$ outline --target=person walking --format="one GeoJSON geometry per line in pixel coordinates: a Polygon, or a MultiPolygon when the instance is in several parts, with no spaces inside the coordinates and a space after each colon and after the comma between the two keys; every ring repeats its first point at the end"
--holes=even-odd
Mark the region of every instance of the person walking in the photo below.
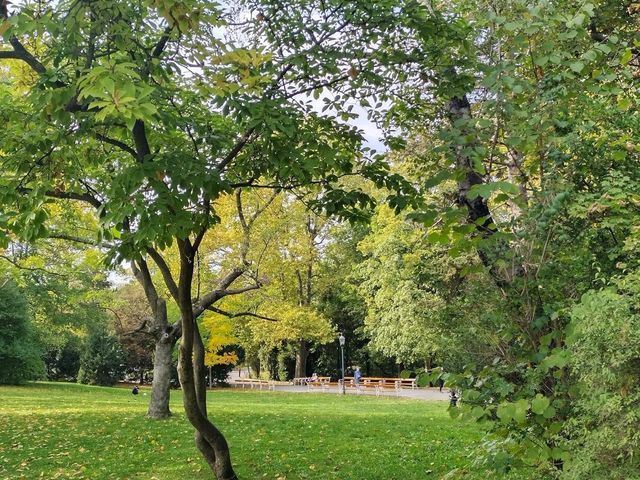
{"type": "Polygon", "coordinates": [[[358,386],[362,375],[361,376],[360,368],[358,367],[356,367],[354,373],[354,383],[357,387],[358,386]]]}

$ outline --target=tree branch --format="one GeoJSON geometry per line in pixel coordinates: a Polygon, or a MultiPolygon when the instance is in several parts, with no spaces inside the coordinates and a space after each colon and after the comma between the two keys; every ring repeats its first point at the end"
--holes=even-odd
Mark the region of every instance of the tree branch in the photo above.
{"type": "Polygon", "coordinates": [[[152,51],[151,56],[153,58],[158,58],[163,52],[167,44],[170,37],[170,34],[173,28],[172,26],[167,26],[164,31],[163,35],[157,43],[152,51]]]}
{"type": "Polygon", "coordinates": [[[128,153],[137,159],[138,157],[136,150],[135,150],[123,142],[106,136],[99,133],[96,133],[95,135],[97,139],[105,143],[115,146],[125,152],[128,153]]]}
{"type": "Polygon", "coordinates": [[[349,79],[349,75],[343,75],[330,80],[309,86],[293,92],[287,93],[284,98],[286,99],[290,99],[296,96],[313,91],[319,88],[329,87],[342,82],[349,79]]]}
{"type": "MultiPolygon", "coordinates": [[[[13,46],[14,52],[0,52],[0,59],[6,58],[22,60],[30,66],[33,70],[39,74],[42,74],[47,71],[43,64],[36,59],[31,53],[27,51],[20,41],[15,36],[11,36],[9,40],[10,44],[13,46]]],[[[9,12],[8,10],[9,0],[0,0],[0,18],[8,22],[9,16],[9,12]]]]}
{"type": "Polygon", "coordinates": [[[67,234],[54,232],[48,232],[47,238],[63,240],[69,241],[86,245],[104,248],[112,248],[116,245],[110,243],[104,242],[98,242],[94,240],[84,238],[67,234]]]}
{"type": "Polygon", "coordinates": [[[193,243],[193,251],[197,252],[202,241],[209,227],[209,216],[211,208],[211,203],[210,198],[206,197],[204,200],[204,205],[205,221],[200,230],[196,236],[193,243]]]}
{"type": "Polygon", "coordinates": [[[7,58],[11,58],[18,59],[23,61],[29,65],[34,71],[40,75],[46,72],[46,67],[39,61],[29,52],[26,49],[16,37],[12,37],[9,41],[14,49],[14,57],[4,57],[7,58]]]}
{"type": "Polygon", "coordinates": [[[201,298],[194,301],[193,306],[194,317],[198,317],[200,315],[210,306],[225,296],[228,288],[231,284],[245,272],[245,269],[241,268],[234,268],[219,282],[218,287],[201,298]]]}
{"type": "Polygon", "coordinates": [[[168,265],[164,259],[157,250],[150,247],[149,246],[146,250],[151,257],[154,261],[160,270],[166,285],[171,295],[178,302],[179,289],[171,273],[171,271],[168,265]]]}
{"type": "Polygon", "coordinates": [[[4,255],[0,255],[0,259],[2,259],[10,263],[15,267],[21,270],[34,271],[43,272],[52,275],[62,277],[66,277],[68,276],[55,272],[49,271],[43,268],[37,267],[28,267],[21,265],[13,259],[9,257],[4,255]]]}
{"type": "Polygon", "coordinates": [[[278,322],[280,320],[250,312],[245,312],[231,313],[212,306],[206,308],[211,311],[230,318],[234,318],[244,316],[248,316],[256,318],[274,322],[278,322]]]}
{"type": "Polygon", "coordinates": [[[246,131],[238,140],[234,146],[220,163],[216,167],[218,171],[222,171],[240,152],[245,145],[249,142],[252,135],[255,131],[255,126],[246,131]]]}
{"type": "Polygon", "coordinates": [[[264,205],[256,209],[256,210],[249,220],[248,225],[250,228],[254,224],[258,217],[270,206],[280,193],[277,189],[267,200],[264,205]]]}
{"type": "Polygon", "coordinates": [[[259,284],[256,284],[237,289],[231,290],[224,290],[220,298],[231,295],[236,295],[248,292],[249,291],[260,289],[263,286],[259,284]]]}
{"type": "Polygon", "coordinates": [[[166,307],[163,308],[162,304],[163,300],[159,297],[150,273],[147,262],[142,257],[138,260],[131,261],[131,268],[135,278],[143,288],[146,298],[155,318],[156,322],[160,321],[160,327],[163,327],[166,320],[166,307]],[[165,318],[160,318],[164,315],[165,318]]]}
{"type": "MultiPolygon", "coordinates": [[[[97,209],[102,207],[102,202],[88,193],[83,193],[60,191],[46,191],[45,196],[53,198],[75,200],[85,202],[91,205],[97,209]]],[[[16,190],[21,193],[26,194],[30,193],[33,190],[29,188],[19,187],[16,190]]]]}
{"type": "Polygon", "coordinates": [[[150,155],[151,152],[146,133],[144,122],[141,120],[136,120],[133,127],[132,132],[136,149],[136,157],[139,162],[143,162],[146,156],[150,155]]]}

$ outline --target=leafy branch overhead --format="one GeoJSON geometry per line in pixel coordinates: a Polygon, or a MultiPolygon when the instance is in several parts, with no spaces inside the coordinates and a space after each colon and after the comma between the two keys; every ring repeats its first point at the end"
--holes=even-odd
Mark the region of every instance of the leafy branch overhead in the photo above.
{"type": "Polygon", "coordinates": [[[336,74],[344,68],[344,58],[328,59],[326,51],[349,46],[344,35],[355,28],[356,20],[346,21],[337,7],[317,32],[310,30],[295,41],[273,37],[281,17],[274,14],[243,28],[245,34],[264,36],[266,44],[260,47],[220,39],[214,29],[240,30],[229,23],[230,13],[214,4],[187,7],[184,2],[144,3],[140,8],[117,2],[64,2],[38,12],[27,7],[12,12],[5,4],[3,37],[10,48],[1,52],[3,57],[24,61],[37,75],[27,96],[17,95],[3,84],[4,120],[9,127],[2,135],[4,176],[1,200],[21,212],[38,211],[35,217],[3,225],[4,243],[11,232],[30,240],[45,234],[47,204],[54,199],[74,199],[96,208],[100,216],[100,238],[116,240],[115,259],[142,254],[149,247],[163,249],[172,244],[174,238],[195,235],[218,221],[214,201],[238,185],[250,186],[266,178],[275,189],[300,188],[315,182],[329,193],[318,206],[345,216],[356,214],[356,208],[370,208],[372,199],[363,193],[342,191],[339,176],[356,170],[379,185],[407,190],[400,178],[384,179],[388,168],[381,159],[366,160],[360,156],[361,133],[334,118],[346,108],[346,93],[353,88],[348,76],[336,74]],[[317,114],[308,97],[309,92],[343,91],[330,100],[334,113],[317,114]],[[29,33],[45,27],[51,40],[32,42],[29,33]]]}

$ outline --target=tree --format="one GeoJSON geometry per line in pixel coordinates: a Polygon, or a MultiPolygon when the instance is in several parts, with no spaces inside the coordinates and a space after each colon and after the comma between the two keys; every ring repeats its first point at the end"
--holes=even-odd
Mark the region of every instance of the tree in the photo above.
{"type": "Polygon", "coordinates": [[[77,381],[80,368],[80,361],[83,347],[81,339],[74,335],[68,335],[64,340],[61,345],[46,352],[44,359],[47,371],[47,378],[51,380],[77,381]]]}
{"type": "Polygon", "coordinates": [[[571,311],[571,333],[568,338],[572,373],[577,378],[577,386],[580,392],[576,401],[576,414],[569,426],[574,454],[567,469],[567,478],[575,479],[590,475],[594,478],[624,479],[632,477],[638,469],[638,462],[632,453],[638,445],[637,427],[638,423],[635,413],[635,405],[638,400],[638,360],[640,356],[640,328],[634,296],[625,295],[637,289],[637,278],[635,274],[618,285],[618,289],[611,288],[597,292],[588,292],[571,311]]]}
{"type": "Polygon", "coordinates": [[[36,339],[30,320],[25,296],[11,279],[5,277],[0,283],[0,361],[3,367],[0,373],[0,384],[17,384],[40,377],[44,374],[44,365],[41,358],[42,352],[41,346],[36,339]]]}
{"type": "MultiPolygon", "coordinates": [[[[393,122],[427,141],[430,153],[413,155],[415,166],[430,189],[452,180],[457,187],[448,207],[426,199],[430,208],[421,209],[410,216],[424,224],[432,242],[446,246],[454,256],[475,254],[484,267],[488,290],[501,299],[501,315],[493,325],[501,340],[486,350],[495,360],[469,364],[449,381],[463,389],[465,415],[490,423],[494,435],[487,461],[502,472],[523,464],[539,466],[541,474],[570,475],[578,452],[571,449],[598,438],[572,429],[581,400],[595,406],[594,398],[576,398],[576,386],[569,370],[573,352],[566,348],[570,310],[593,284],[607,284],[628,266],[629,252],[625,250],[635,219],[623,197],[636,196],[636,174],[629,166],[637,159],[635,119],[624,113],[638,100],[632,87],[638,69],[632,40],[635,9],[619,8],[614,2],[527,4],[518,2],[461,2],[440,4],[441,11],[431,10],[433,19],[440,18],[445,43],[422,34],[417,26],[414,51],[435,52],[438,47],[444,55],[413,55],[402,64],[408,81],[397,87],[405,93],[395,99],[393,122]],[[624,209],[630,221],[617,216],[624,209]]],[[[581,464],[579,472],[588,471],[589,460],[581,464]]],[[[577,350],[577,360],[589,349],[577,350]]],[[[472,302],[467,307],[477,309],[479,304],[472,302]]]]}
{"type": "Polygon", "coordinates": [[[117,337],[111,332],[107,328],[104,324],[99,324],[90,329],[84,350],[80,359],[80,369],[78,375],[78,382],[88,384],[109,386],[113,385],[122,378],[124,371],[124,365],[125,357],[117,337]]]}
{"type": "Polygon", "coordinates": [[[84,338],[89,328],[105,318],[102,304],[106,304],[112,299],[107,289],[107,273],[102,265],[100,254],[97,250],[58,242],[51,244],[44,241],[39,241],[27,244],[14,241],[0,255],[1,259],[27,299],[31,318],[32,329],[43,349],[48,378],[75,380],[79,369],[79,361],[83,348],[84,338]]]}
{"type": "MultiPolygon", "coordinates": [[[[237,312],[253,312],[239,320],[241,343],[246,350],[249,361],[255,360],[266,365],[271,354],[279,349],[281,363],[290,356],[294,358],[295,364],[292,374],[298,377],[307,377],[307,359],[311,344],[327,342],[333,332],[328,320],[317,311],[314,304],[316,299],[315,284],[318,279],[317,269],[321,254],[321,245],[326,240],[325,231],[326,219],[306,209],[305,203],[309,204],[309,198],[297,199],[292,194],[281,194],[273,198],[253,224],[250,241],[246,246],[246,259],[252,264],[252,271],[260,278],[261,288],[241,297],[225,299],[217,308],[237,312]]],[[[242,227],[228,231],[227,249],[231,252],[233,244],[242,244],[242,227]]]]}
{"type": "Polygon", "coordinates": [[[205,332],[209,332],[208,339],[205,333],[203,340],[206,346],[205,359],[205,364],[209,369],[210,382],[225,384],[229,373],[239,361],[238,349],[238,341],[233,332],[234,326],[229,318],[224,316],[217,316],[208,313],[202,320],[202,325],[205,332]]]}
{"type": "MultiPolygon", "coordinates": [[[[249,3],[250,22],[240,40],[249,39],[246,45],[222,41],[217,27],[234,28],[226,12],[214,4],[195,0],[133,3],[121,1],[26,3],[12,11],[4,0],[0,4],[4,43],[0,59],[17,60],[29,66],[36,77],[26,88],[26,96],[1,84],[0,117],[7,127],[0,135],[3,144],[0,201],[7,209],[0,222],[4,243],[12,234],[28,241],[44,235],[87,243],[73,232],[47,228],[52,205],[78,202],[96,213],[94,237],[87,239],[108,249],[112,263],[129,262],[144,289],[157,328],[156,357],[165,359],[180,336],[179,372],[186,414],[196,431],[196,444],[218,479],[235,479],[225,438],[207,418],[203,343],[195,320],[214,303],[235,292],[258,288],[255,284],[231,288],[247,272],[245,264],[222,275],[216,287],[207,292],[194,292],[194,273],[200,246],[208,230],[217,223],[216,200],[238,188],[300,189],[315,183],[327,192],[316,205],[341,216],[358,216],[357,208],[373,203],[367,194],[343,188],[341,176],[361,173],[381,185],[412,189],[398,178],[388,178],[385,162],[363,158],[359,153],[362,135],[330,114],[318,115],[304,96],[327,88],[343,89],[338,96],[327,96],[329,105],[347,120],[350,116],[343,94],[351,88],[352,57],[364,60],[377,49],[379,36],[394,27],[387,22],[370,22],[371,12],[343,5],[310,4],[291,12],[249,3]],[[167,291],[178,307],[180,322],[171,324],[167,317],[167,302],[152,278],[149,260],[159,269],[167,291]],[[174,276],[162,251],[176,245],[179,274],[174,276]]],[[[381,5],[374,13],[382,18],[395,18],[395,6],[381,5]]],[[[157,363],[154,381],[167,370],[157,363]]]]}
{"type": "Polygon", "coordinates": [[[153,338],[146,327],[150,320],[150,310],[143,291],[137,283],[123,285],[115,291],[109,305],[104,307],[110,314],[114,328],[125,357],[126,374],[136,376],[140,384],[145,382],[147,371],[153,368],[153,361],[152,354],[154,345],[153,338]]]}
{"type": "Polygon", "coordinates": [[[365,331],[371,338],[370,347],[401,362],[431,366],[432,361],[446,349],[447,337],[439,328],[440,322],[437,317],[443,317],[447,304],[446,299],[436,282],[443,282],[456,273],[455,268],[447,272],[448,265],[441,261],[443,251],[430,255],[418,246],[424,232],[393,214],[389,209],[382,208],[374,218],[371,233],[358,245],[366,259],[359,267],[358,275],[361,279],[360,291],[368,306],[365,322],[365,331]]]}

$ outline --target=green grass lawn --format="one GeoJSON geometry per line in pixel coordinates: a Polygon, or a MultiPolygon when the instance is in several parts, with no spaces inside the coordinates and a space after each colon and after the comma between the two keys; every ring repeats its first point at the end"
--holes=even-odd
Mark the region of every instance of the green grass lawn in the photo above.
{"type": "MultiPolygon", "coordinates": [[[[350,395],[345,397],[320,393],[298,394],[234,390],[218,390],[209,393],[210,415],[228,439],[237,473],[241,479],[322,479],[405,480],[439,478],[455,467],[461,470],[454,478],[475,479],[497,478],[490,474],[469,468],[469,455],[479,442],[481,434],[477,426],[450,419],[446,411],[447,403],[350,395]]],[[[193,445],[193,432],[182,411],[180,392],[172,392],[173,417],[162,422],[145,419],[148,395],[133,397],[127,389],[91,387],[72,384],[38,383],[23,387],[0,387],[0,479],[143,479],[152,480],[209,479],[213,477],[193,445]]]]}

